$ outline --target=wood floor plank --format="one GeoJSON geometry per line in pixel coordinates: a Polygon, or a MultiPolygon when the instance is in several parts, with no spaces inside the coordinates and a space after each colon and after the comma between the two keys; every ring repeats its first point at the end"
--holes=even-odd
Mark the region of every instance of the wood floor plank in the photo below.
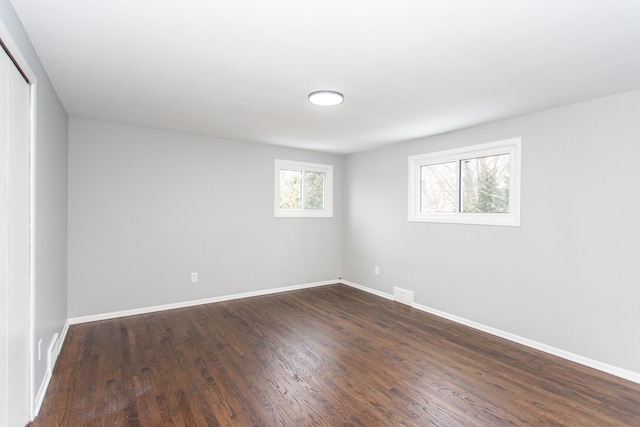
{"type": "Polygon", "coordinates": [[[48,426],[496,426],[558,425],[563,426],[640,426],[640,385],[632,383],[346,286],[337,284],[309,289],[71,326],[39,416],[31,427],[48,426]]]}

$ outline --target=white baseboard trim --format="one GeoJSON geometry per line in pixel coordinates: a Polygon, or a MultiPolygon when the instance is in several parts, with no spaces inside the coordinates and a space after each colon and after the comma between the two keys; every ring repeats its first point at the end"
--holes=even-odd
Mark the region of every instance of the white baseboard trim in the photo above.
{"type": "Polygon", "coordinates": [[[48,369],[47,369],[44,377],[37,394],[35,398],[34,407],[34,413],[33,417],[35,418],[39,413],[42,404],[47,390],[52,377],[52,372],[48,369]]]}
{"type": "Polygon", "coordinates": [[[95,315],[82,316],[68,319],[67,323],[71,325],[96,321],[105,320],[135,315],[151,313],[155,312],[188,307],[219,302],[264,295],[316,287],[332,284],[340,283],[339,279],[311,283],[249,292],[209,298],[181,302],[162,305],[139,308],[115,312],[104,313],[95,315]]]}
{"type": "Polygon", "coordinates": [[[69,328],[71,324],[68,318],[64,326],[59,338],[58,343],[56,350],[56,360],[61,351],[67,335],[69,328]]]}
{"type": "MultiPolygon", "coordinates": [[[[640,373],[634,372],[576,354],[542,343],[532,340],[507,332],[476,322],[423,305],[414,303],[412,307],[417,309],[455,322],[511,341],[582,365],[591,368],[640,384],[640,373]]],[[[393,300],[393,296],[389,294],[361,285],[341,279],[339,282],[352,287],[388,299],[393,300]]]]}
{"type": "Polygon", "coordinates": [[[50,382],[52,378],[53,371],[69,328],[69,320],[67,320],[56,341],[49,345],[53,345],[52,357],[53,359],[48,364],[45,374],[35,398],[34,405],[34,418],[38,415],[50,382]]]}
{"type": "Polygon", "coordinates": [[[340,282],[341,283],[360,290],[391,300],[393,300],[393,295],[367,287],[360,285],[356,283],[341,279],[340,282]]]}

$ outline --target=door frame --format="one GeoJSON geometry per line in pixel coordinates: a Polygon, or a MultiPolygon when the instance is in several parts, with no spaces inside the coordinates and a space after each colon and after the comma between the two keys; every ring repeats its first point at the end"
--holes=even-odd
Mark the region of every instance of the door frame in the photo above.
{"type": "Polygon", "coordinates": [[[36,118],[37,104],[37,78],[2,20],[0,20],[0,38],[17,67],[26,78],[30,87],[30,104],[29,119],[30,123],[29,136],[29,196],[29,249],[28,307],[25,308],[29,311],[28,340],[28,399],[28,422],[35,417],[35,365],[36,361],[34,356],[35,344],[35,297],[35,281],[36,270],[35,266],[36,244],[36,193],[35,189],[36,177],[36,136],[37,122],[36,118]]]}

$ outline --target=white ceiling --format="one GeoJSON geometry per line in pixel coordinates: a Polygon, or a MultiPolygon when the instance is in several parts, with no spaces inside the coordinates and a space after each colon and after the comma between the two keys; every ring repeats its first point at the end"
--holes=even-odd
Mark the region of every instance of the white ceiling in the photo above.
{"type": "Polygon", "coordinates": [[[640,88],[640,0],[152,0],[11,0],[70,116],[118,122],[251,141],[340,153],[348,153],[405,140],[442,133],[496,120],[640,88]],[[337,107],[319,107],[308,104],[307,93],[323,89],[337,90],[345,94],[345,102],[337,107]]]}

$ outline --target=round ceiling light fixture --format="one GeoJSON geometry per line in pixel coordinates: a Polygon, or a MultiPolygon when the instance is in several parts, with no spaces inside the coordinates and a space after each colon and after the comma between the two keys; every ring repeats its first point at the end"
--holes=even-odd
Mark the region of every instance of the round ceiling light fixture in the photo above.
{"type": "Polygon", "coordinates": [[[315,105],[322,106],[333,106],[341,104],[344,100],[344,96],[340,93],[335,91],[325,90],[311,92],[308,97],[309,102],[315,105]]]}

